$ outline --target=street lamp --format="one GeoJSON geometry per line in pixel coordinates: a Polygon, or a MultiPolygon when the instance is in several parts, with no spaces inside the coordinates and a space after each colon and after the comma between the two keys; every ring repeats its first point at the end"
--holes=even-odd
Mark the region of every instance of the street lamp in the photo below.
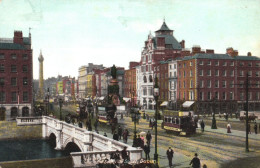
{"type": "Polygon", "coordinates": [[[212,107],[213,113],[212,124],[211,129],[217,129],[216,121],[215,116],[215,97],[212,101],[212,107]]]}
{"type": "Polygon", "coordinates": [[[154,97],[156,102],[155,111],[155,150],[154,159],[156,162],[156,166],[157,168],[159,167],[158,164],[158,160],[157,145],[157,127],[158,111],[158,104],[159,92],[158,79],[156,75],[155,79],[154,92],[154,97]]]}
{"type": "Polygon", "coordinates": [[[59,98],[59,102],[60,112],[60,122],[62,119],[62,115],[61,110],[63,102],[62,98],[59,98]]]}
{"type": "Polygon", "coordinates": [[[138,110],[139,108],[133,106],[132,108],[131,106],[131,116],[134,121],[134,134],[133,145],[131,146],[136,147],[138,147],[137,137],[136,133],[137,134],[136,128],[136,124],[137,120],[138,119],[140,114],[138,110]]]}

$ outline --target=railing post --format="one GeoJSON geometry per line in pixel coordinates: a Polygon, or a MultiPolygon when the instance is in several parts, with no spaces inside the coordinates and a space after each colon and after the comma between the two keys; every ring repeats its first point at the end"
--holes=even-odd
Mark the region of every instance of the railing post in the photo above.
{"type": "Polygon", "coordinates": [[[47,137],[47,131],[48,131],[46,118],[43,116],[42,119],[42,137],[45,138],[47,137]]]}

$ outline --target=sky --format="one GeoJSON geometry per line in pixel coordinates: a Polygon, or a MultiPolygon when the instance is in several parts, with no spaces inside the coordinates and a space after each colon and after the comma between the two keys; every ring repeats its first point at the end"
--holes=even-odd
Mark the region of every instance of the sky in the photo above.
{"type": "Polygon", "coordinates": [[[79,67],[89,63],[102,64],[107,67],[111,67],[114,63],[117,66],[128,68],[130,61],[140,61],[141,57],[141,51],[150,31],[154,36],[154,31],[158,30],[161,26],[164,19],[169,28],[174,30],[174,36],[178,41],[185,40],[186,44],[186,48],[192,48],[193,45],[200,45],[202,49],[214,49],[216,53],[225,53],[227,47],[232,47],[239,51],[239,55],[245,55],[250,52],[255,56],[260,56],[260,0],[163,0],[52,0],[0,0],[0,38],[12,38],[14,30],[22,30],[24,36],[28,38],[29,30],[31,26],[33,57],[33,69],[34,79],[38,79],[39,71],[38,57],[41,49],[44,57],[44,78],[53,77],[59,75],[77,77],[79,67]]]}

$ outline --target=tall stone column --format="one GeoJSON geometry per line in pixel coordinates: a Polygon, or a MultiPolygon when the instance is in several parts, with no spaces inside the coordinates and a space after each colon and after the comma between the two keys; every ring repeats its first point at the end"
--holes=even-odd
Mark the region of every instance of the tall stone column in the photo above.
{"type": "Polygon", "coordinates": [[[39,62],[39,89],[38,96],[41,100],[42,99],[44,98],[44,94],[43,81],[43,63],[44,59],[42,53],[42,51],[40,51],[40,54],[38,58],[39,62]]]}

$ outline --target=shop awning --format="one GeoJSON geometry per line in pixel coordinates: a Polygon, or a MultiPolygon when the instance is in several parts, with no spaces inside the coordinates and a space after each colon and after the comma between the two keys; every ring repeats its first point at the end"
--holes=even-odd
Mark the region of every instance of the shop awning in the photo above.
{"type": "Polygon", "coordinates": [[[168,105],[168,101],[164,101],[160,106],[167,106],[168,105]]]}
{"type": "Polygon", "coordinates": [[[127,102],[131,100],[131,98],[123,97],[123,99],[126,103],[127,102]]]}
{"type": "Polygon", "coordinates": [[[195,101],[186,101],[181,105],[186,108],[187,108],[191,106],[195,101]]]}

